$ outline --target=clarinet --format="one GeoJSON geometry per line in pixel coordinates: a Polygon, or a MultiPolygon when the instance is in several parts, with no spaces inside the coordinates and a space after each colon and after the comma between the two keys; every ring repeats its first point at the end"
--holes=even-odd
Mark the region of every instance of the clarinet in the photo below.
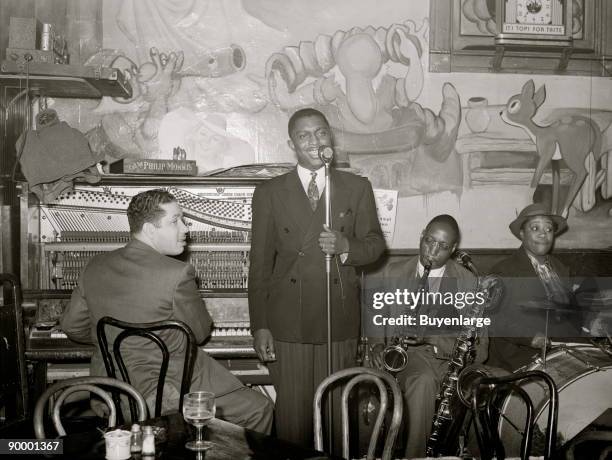
{"type": "MultiPolygon", "coordinates": [[[[438,456],[444,453],[444,449],[450,444],[455,442],[454,438],[463,420],[465,411],[459,402],[458,387],[459,373],[474,361],[475,347],[477,336],[477,326],[466,326],[461,331],[455,341],[449,368],[441,383],[441,387],[436,399],[436,405],[437,409],[433,419],[431,433],[428,439],[426,452],[427,456],[438,456]]],[[[477,291],[481,291],[485,278],[480,277],[468,254],[464,252],[458,251],[454,258],[475,274],[478,280],[477,291]]],[[[470,316],[472,318],[481,317],[491,298],[488,294],[482,305],[474,304],[470,316]]]]}

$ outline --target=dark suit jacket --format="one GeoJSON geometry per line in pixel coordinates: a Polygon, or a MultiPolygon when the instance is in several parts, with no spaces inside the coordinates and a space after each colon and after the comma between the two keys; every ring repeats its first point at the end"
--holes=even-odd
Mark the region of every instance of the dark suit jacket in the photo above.
{"type": "MultiPolygon", "coordinates": [[[[272,179],[258,186],[253,197],[253,218],[249,278],[249,301],[251,328],[253,332],[260,329],[270,329],[275,340],[299,343],[325,343],[327,334],[326,323],[326,280],[324,255],[318,241],[325,219],[324,192],[314,213],[311,208],[296,170],[272,179]]],[[[376,260],[384,250],[385,244],[377,216],[372,188],[368,180],[349,173],[332,170],[332,228],[341,232],[348,238],[350,247],[348,258],[343,264],[337,256],[332,262],[332,336],[334,341],[358,337],[360,332],[359,285],[354,266],[370,263],[376,260]]]]}
{"type": "MultiPolygon", "coordinates": [[[[492,314],[490,347],[488,365],[512,371],[529,363],[539,351],[530,346],[534,335],[545,332],[546,311],[530,308],[522,308],[520,304],[546,299],[546,292],[524,248],[521,246],[509,257],[503,260],[492,268],[492,273],[499,275],[504,279],[504,298],[498,310],[492,314]]],[[[551,311],[549,315],[548,335],[552,338],[574,337],[580,335],[581,315],[576,313],[560,313],[551,311]]],[[[552,267],[563,281],[569,280],[569,269],[554,257],[549,256],[552,267]]],[[[568,285],[568,292],[572,291],[568,285]]]]}
{"type": "MultiPolygon", "coordinates": [[[[438,292],[442,293],[475,292],[477,288],[477,279],[471,272],[450,258],[446,263],[444,273],[439,286],[438,292]]],[[[389,264],[384,271],[383,277],[389,282],[388,290],[393,290],[397,287],[410,289],[415,283],[419,256],[410,259],[406,262],[402,261],[389,264]]],[[[457,334],[447,332],[435,331],[436,335],[429,338],[429,342],[437,348],[436,358],[447,359],[451,358],[457,334]]],[[[429,316],[448,317],[459,314],[463,310],[457,310],[453,307],[446,305],[433,306],[427,310],[421,310],[420,314],[428,314],[429,316]]],[[[483,329],[479,331],[480,337],[477,342],[476,351],[476,361],[481,362],[485,360],[488,346],[487,331],[483,329]]],[[[401,328],[390,328],[387,333],[389,337],[404,335],[401,328]]],[[[428,347],[422,345],[418,347],[428,347]]]]}
{"type": "MultiPolygon", "coordinates": [[[[74,289],[71,300],[61,319],[60,325],[70,338],[76,341],[97,344],[96,327],[98,320],[106,315],[128,322],[151,322],[172,319],[183,321],[192,329],[198,342],[204,341],[210,333],[212,321],[196,287],[194,270],[192,266],[181,261],[163,255],[144,243],[135,239],[122,248],[96,256],[89,262],[81,276],[78,286],[74,289]]],[[[148,399],[156,390],[161,358],[158,347],[148,340],[140,338],[129,338],[124,343],[124,358],[133,385],[148,399]]],[[[243,386],[235,377],[202,350],[198,350],[191,386],[191,390],[209,390],[220,396],[243,386]]],[[[166,381],[179,391],[182,376],[184,341],[177,331],[167,332],[164,339],[172,356],[180,352],[180,360],[171,358],[166,381]]],[[[97,346],[91,365],[91,375],[107,375],[97,346]]],[[[114,329],[109,335],[109,344],[115,339],[117,333],[114,329]]],[[[171,395],[164,389],[164,400],[171,395]]]]}

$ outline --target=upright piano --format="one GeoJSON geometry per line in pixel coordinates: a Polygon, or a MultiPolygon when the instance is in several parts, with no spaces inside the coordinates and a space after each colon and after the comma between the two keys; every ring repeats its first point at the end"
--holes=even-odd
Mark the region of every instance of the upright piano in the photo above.
{"type": "Polygon", "coordinates": [[[164,188],[174,194],[182,207],[189,228],[188,245],[184,253],[177,257],[194,265],[199,290],[214,321],[212,336],[203,346],[204,350],[220,361],[247,384],[270,384],[267,368],[258,362],[252,344],[249,326],[247,291],[252,212],[251,200],[255,185],[263,179],[238,177],[178,177],[106,175],[99,184],[77,183],[73,189],[49,203],[32,202],[33,197],[28,195],[27,184],[22,184],[21,225],[28,230],[21,239],[21,275],[24,292],[23,308],[26,327],[26,358],[37,365],[39,379],[51,380],[85,373],[93,350],[91,346],[74,343],[59,329],[58,320],[86,264],[94,255],[123,246],[129,240],[129,228],[126,212],[131,197],[142,191],[154,188],[164,188]]]}

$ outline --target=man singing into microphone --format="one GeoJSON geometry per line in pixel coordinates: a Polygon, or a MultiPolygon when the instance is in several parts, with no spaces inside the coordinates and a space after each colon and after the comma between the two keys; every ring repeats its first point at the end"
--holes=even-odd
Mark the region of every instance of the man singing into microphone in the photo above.
{"type": "Polygon", "coordinates": [[[327,375],[327,316],[325,254],[332,254],[332,359],[334,371],[355,365],[357,342],[360,332],[359,285],[355,267],[373,262],[382,254],[385,244],[377,216],[373,192],[368,180],[352,174],[331,169],[331,228],[325,227],[325,162],[333,153],[333,141],[330,127],[324,115],[315,109],[299,109],[288,122],[289,146],[296,154],[298,164],[295,170],[259,185],[253,195],[253,216],[249,279],[249,301],[251,325],[255,349],[262,362],[267,362],[276,391],[276,428],[278,437],[307,446],[313,445],[313,418],[312,407],[315,388],[327,375]]]}

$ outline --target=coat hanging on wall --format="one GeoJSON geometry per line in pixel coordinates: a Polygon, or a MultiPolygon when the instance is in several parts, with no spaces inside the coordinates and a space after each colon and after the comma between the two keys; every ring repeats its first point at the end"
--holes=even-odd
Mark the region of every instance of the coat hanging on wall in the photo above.
{"type": "Polygon", "coordinates": [[[72,188],[74,179],[81,178],[92,184],[100,181],[100,175],[95,165],[98,161],[92,153],[87,140],[79,130],[71,127],[64,121],[60,121],[56,111],[51,109],[46,109],[38,113],[36,120],[36,130],[30,130],[21,135],[16,143],[17,152],[21,152],[20,161],[22,171],[32,190],[44,204],[54,200],[62,193],[72,188]]]}

